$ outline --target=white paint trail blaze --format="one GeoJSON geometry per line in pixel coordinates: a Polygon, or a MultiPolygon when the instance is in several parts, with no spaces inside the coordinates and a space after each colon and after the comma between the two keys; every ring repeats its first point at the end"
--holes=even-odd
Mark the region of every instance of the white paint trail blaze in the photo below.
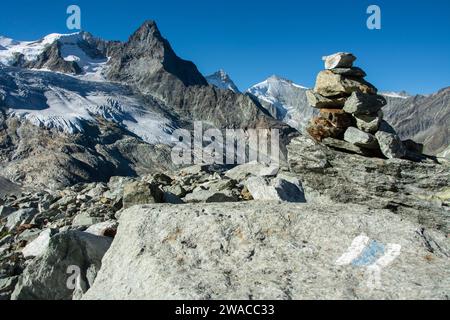
{"type": "Polygon", "coordinates": [[[364,235],[360,235],[354,239],[351,245],[345,253],[336,261],[336,265],[341,266],[350,264],[353,260],[360,256],[363,251],[368,244],[370,240],[369,237],[368,237],[364,235]]]}
{"type": "Polygon", "coordinates": [[[386,267],[390,264],[400,255],[401,249],[401,245],[397,244],[388,244],[387,247],[386,254],[379,258],[374,264],[367,267],[367,285],[371,290],[376,289],[381,287],[381,273],[382,269],[386,267]]]}

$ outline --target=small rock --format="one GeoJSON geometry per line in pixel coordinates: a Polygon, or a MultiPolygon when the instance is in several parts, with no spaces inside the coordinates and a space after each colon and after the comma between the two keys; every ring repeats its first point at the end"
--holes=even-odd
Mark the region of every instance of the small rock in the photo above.
{"type": "Polygon", "coordinates": [[[276,176],[280,169],[278,165],[268,165],[260,163],[253,161],[248,163],[240,165],[226,172],[225,176],[229,178],[237,181],[241,181],[247,177],[251,175],[263,177],[267,177],[276,176]]]}
{"type": "Polygon", "coordinates": [[[87,196],[91,198],[97,198],[101,197],[103,193],[107,190],[107,187],[103,184],[96,184],[96,186],[87,192],[86,196],[87,196]]]}
{"type": "Polygon", "coordinates": [[[175,195],[175,196],[180,197],[180,198],[185,196],[187,193],[185,189],[181,186],[178,184],[177,184],[170,186],[166,186],[164,189],[165,191],[175,195]]]}
{"type": "Polygon", "coordinates": [[[12,235],[7,235],[3,236],[0,240],[0,246],[2,246],[6,244],[8,244],[12,242],[13,242],[14,238],[12,235]]]}
{"type": "Polygon", "coordinates": [[[349,127],[345,133],[344,136],[344,140],[357,146],[366,148],[371,149],[378,149],[379,147],[377,141],[377,140],[372,134],[368,133],[365,132],[353,127],[349,127]]]}
{"type": "Polygon", "coordinates": [[[353,62],[357,59],[353,54],[349,53],[340,52],[332,55],[323,57],[323,61],[325,61],[325,69],[344,68],[350,68],[353,66],[353,62]]]}
{"type": "Polygon", "coordinates": [[[375,136],[378,141],[379,145],[384,156],[389,159],[400,158],[406,157],[407,151],[405,147],[400,139],[398,135],[387,132],[382,131],[378,131],[375,136]]]}
{"type": "Polygon", "coordinates": [[[316,84],[314,91],[319,94],[326,97],[330,97],[349,96],[354,92],[358,92],[368,94],[377,94],[377,89],[371,84],[362,79],[354,78],[348,78],[341,76],[343,75],[336,74],[329,70],[325,70],[320,72],[317,77],[316,84]]]}
{"type": "Polygon", "coordinates": [[[114,238],[114,236],[110,236],[116,234],[118,226],[118,222],[116,221],[111,220],[111,221],[102,222],[102,223],[95,224],[89,227],[85,232],[98,236],[103,236],[110,237],[114,238]]]}
{"type": "Polygon", "coordinates": [[[123,200],[123,207],[128,208],[134,205],[143,204],[162,203],[164,195],[162,191],[157,184],[154,183],[138,182],[127,183],[124,187],[123,200]]]}
{"type": "MultiPolygon", "coordinates": [[[[13,276],[15,277],[3,278],[5,279],[0,279],[0,294],[4,295],[6,299],[9,299],[11,294],[14,289],[14,288],[18,281],[19,276],[13,276]]],[[[1,301],[1,297],[0,299],[1,301]]]]}
{"type": "Polygon", "coordinates": [[[366,114],[367,115],[377,115],[378,113],[387,103],[386,99],[382,95],[366,94],[358,92],[353,92],[350,98],[348,98],[345,104],[344,109],[345,112],[350,113],[356,115],[366,114]]]}
{"type": "Polygon", "coordinates": [[[22,209],[18,210],[11,214],[7,217],[6,227],[8,230],[12,230],[18,227],[22,224],[30,223],[32,219],[38,212],[36,209],[32,208],[28,209],[22,209]]]}
{"type": "Polygon", "coordinates": [[[410,139],[402,141],[403,144],[408,151],[419,154],[422,154],[424,149],[424,144],[418,143],[410,139]]]}
{"type": "Polygon", "coordinates": [[[22,251],[22,253],[25,258],[36,257],[37,257],[43,254],[47,249],[50,242],[51,237],[58,233],[59,232],[55,229],[50,229],[50,228],[41,232],[39,236],[33,241],[26,245],[26,246],[22,251]]]}
{"type": "Polygon", "coordinates": [[[294,178],[290,178],[288,179],[279,177],[274,180],[274,186],[281,200],[286,202],[301,203],[306,203],[305,192],[301,183],[298,179],[294,178]]]}
{"type": "Polygon", "coordinates": [[[360,68],[356,67],[351,67],[353,68],[335,68],[331,70],[333,73],[348,77],[364,78],[367,74],[360,68]]]}
{"type": "Polygon", "coordinates": [[[368,115],[355,115],[354,117],[356,120],[356,124],[358,128],[359,129],[363,131],[368,133],[375,134],[379,129],[382,120],[383,114],[380,110],[376,116],[368,115]]]}
{"type": "Polygon", "coordinates": [[[206,173],[207,166],[201,165],[195,165],[193,166],[187,167],[180,170],[180,173],[183,175],[195,175],[199,174],[203,172],[206,173]]]}
{"type": "Polygon", "coordinates": [[[353,119],[351,115],[351,114],[345,112],[341,109],[321,109],[319,116],[331,122],[335,127],[340,128],[346,128],[350,127],[353,123],[353,119]]]}
{"type": "Polygon", "coordinates": [[[15,211],[15,209],[11,207],[5,206],[1,205],[3,206],[0,206],[0,219],[4,218],[15,211]]]}
{"type": "Polygon", "coordinates": [[[72,222],[72,226],[77,227],[86,227],[91,226],[100,222],[101,222],[101,219],[96,217],[92,217],[89,213],[86,212],[76,215],[72,222]]]}
{"type": "Polygon", "coordinates": [[[314,117],[310,122],[306,130],[312,138],[319,142],[326,138],[335,138],[340,139],[342,138],[346,128],[340,128],[336,126],[329,120],[325,118],[321,117],[314,117]]]}
{"type": "Polygon", "coordinates": [[[309,105],[315,108],[342,108],[345,104],[346,98],[344,97],[332,98],[328,98],[321,95],[311,90],[306,91],[306,96],[308,100],[309,105]]]}
{"type": "Polygon", "coordinates": [[[164,203],[175,204],[184,204],[184,202],[181,198],[174,194],[170,192],[164,192],[164,203]]]}
{"type": "Polygon", "coordinates": [[[394,128],[387,122],[383,120],[382,120],[379,127],[379,131],[385,132],[388,133],[395,135],[397,135],[397,134],[394,128]]]}
{"type": "Polygon", "coordinates": [[[153,177],[152,181],[158,184],[159,185],[167,186],[172,184],[173,180],[172,178],[162,173],[158,173],[158,174],[153,175],[153,177]]]}
{"type": "Polygon", "coordinates": [[[189,203],[206,203],[227,202],[238,202],[238,196],[229,190],[225,190],[220,192],[209,190],[199,190],[201,191],[196,191],[187,195],[184,200],[189,203]]]}
{"type": "Polygon", "coordinates": [[[297,179],[297,185],[284,179],[276,178],[270,185],[263,177],[250,177],[245,183],[245,185],[254,200],[265,201],[274,201],[297,202],[306,202],[305,198],[304,191],[297,179]]]}
{"type": "Polygon", "coordinates": [[[20,241],[23,240],[29,242],[30,242],[36,239],[42,231],[43,230],[41,230],[37,228],[31,228],[33,229],[29,229],[25,230],[17,235],[16,240],[16,241],[20,241]]]}

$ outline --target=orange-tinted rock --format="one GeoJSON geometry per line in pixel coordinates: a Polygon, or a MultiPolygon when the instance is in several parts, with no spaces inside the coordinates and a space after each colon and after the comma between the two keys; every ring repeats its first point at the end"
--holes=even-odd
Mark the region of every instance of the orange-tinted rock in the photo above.
{"type": "Polygon", "coordinates": [[[307,129],[307,131],[310,135],[312,137],[317,141],[321,141],[326,138],[331,138],[342,139],[346,129],[338,127],[329,120],[325,118],[320,117],[316,117],[311,120],[310,124],[307,129]]]}
{"type": "Polygon", "coordinates": [[[321,109],[320,116],[320,117],[325,119],[329,121],[335,126],[338,128],[343,128],[345,129],[353,125],[353,119],[352,115],[345,112],[341,109],[321,109]]]}

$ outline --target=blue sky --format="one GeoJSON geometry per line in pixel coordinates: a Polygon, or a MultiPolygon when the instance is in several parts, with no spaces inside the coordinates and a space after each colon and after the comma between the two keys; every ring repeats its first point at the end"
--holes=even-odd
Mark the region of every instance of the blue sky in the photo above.
{"type": "Polygon", "coordinates": [[[245,89],[275,73],[306,86],[313,86],[317,72],[323,68],[321,56],[339,51],[351,51],[359,58],[356,64],[366,70],[369,80],[381,90],[406,90],[411,93],[428,94],[450,85],[450,0],[411,1],[403,0],[323,0],[319,1],[283,0],[260,1],[254,0],[190,0],[146,0],[109,1],[97,0],[67,0],[42,1],[3,1],[0,23],[0,34],[20,40],[33,40],[53,32],[68,33],[66,26],[66,8],[71,4],[80,5],[82,12],[82,28],[102,38],[113,40],[125,40],[144,20],[152,19],[156,20],[163,35],[168,39],[179,56],[195,62],[202,73],[209,74],[222,67],[228,72],[240,88],[245,89]],[[372,4],[380,5],[382,13],[382,30],[371,30],[366,28],[366,8],[372,4]]]}

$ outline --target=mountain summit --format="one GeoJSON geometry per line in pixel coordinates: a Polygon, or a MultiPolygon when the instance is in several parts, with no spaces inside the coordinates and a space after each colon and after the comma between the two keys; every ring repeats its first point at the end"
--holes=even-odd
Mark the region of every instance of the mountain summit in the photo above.
{"type": "Polygon", "coordinates": [[[230,90],[236,93],[237,93],[241,92],[239,90],[233,81],[230,77],[225,71],[221,69],[213,74],[210,75],[205,78],[208,82],[208,83],[220,89],[226,90],[230,90]]]}

